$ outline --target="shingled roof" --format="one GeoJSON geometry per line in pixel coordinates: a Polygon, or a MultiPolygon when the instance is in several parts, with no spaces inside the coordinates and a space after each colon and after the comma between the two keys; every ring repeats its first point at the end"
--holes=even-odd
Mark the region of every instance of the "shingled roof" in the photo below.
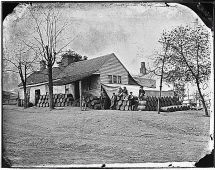
{"type": "Polygon", "coordinates": [[[91,76],[92,74],[97,72],[106,61],[115,55],[113,53],[111,54],[110,54],[99,57],[93,59],[76,62],[69,65],[58,75],[56,79],[58,79],[54,82],[54,85],[61,85],[70,83],[87,77],[91,76]]]}
{"type": "MultiPolygon", "coordinates": [[[[58,67],[54,67],[53,70],[53,85],[63,85],[71,83],[75,81],[83,79],[92,75],[93,74],[98,73],[99,70],[104,63],[112,57],[116,57],[118,59],[115,55],[116,54],[112,53],[106,55],[95,58],[89,60],[85,60],[77,62],[72,63],[62,70],[58,67]]],[[[32,85],[42,83],[48,83],[48,78],[47,69],[45,69],[45,70],[32,73],[27,79],[27,85],[32,85]]],[[[21,83],[17,86],[22,86],[22,83],[21,83]]],[[[127,71],[129,75],[130,75],[128,71],[127,71]]]]}
{"type": "MultiPolygon", "coordinates": [[[[43,71],[37,71],[33,72],[30,76],[27,77],[27,81],[26,84],[27,86],[30,85],[38,84],[48,82],[48,69],[44,69],[43,71]]],[[[52,74],[53,80],[57,79],[56,78],[62,71],[59,67],[53,67],[52,74]]],[[[21,82],[18,86],[19,87],[23,85],[21,82]]]]}

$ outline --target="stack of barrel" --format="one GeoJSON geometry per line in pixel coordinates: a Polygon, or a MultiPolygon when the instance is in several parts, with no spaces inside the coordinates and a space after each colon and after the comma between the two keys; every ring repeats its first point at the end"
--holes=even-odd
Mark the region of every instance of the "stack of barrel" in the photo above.
{"type": "Polygon", "coordinates": [[[117,97],[116,107],[116,110],[123,110],[121,111],[126,110],[124,111],[132,110],[136,110],[137,108],[138,97],[136,96],[134,96],[134,102],[132,106],[133,107],[129,107],[129,100],[127,98],[123,99],[119,99],[121,98],[117,97]]]}
{"type": "MultiPolygon", "coordinates": [[[[163,107],[175,105],[181,105],[181,101],[180,103],[179,98],[175,97],[165,96],[167,97],[161,97],[160,100],[160,107],[163,107]]],[[[157,109],[158,101],[158,97],[154,96],[147,96],[146,99],[147,103],[146,104],[146,110],[151,111],[156,111],[157,109]]]]}
{"type": "Polygon", "coordinates": [[[137,109],[138,111],[142,111],[146,110],[146,105],[147,101],[145,99],[143,100],[139,100],[137,109]]]}
{"type": "MultiPolygon", "coordinates": [[[[99,110],[101,109],[101,105],[99,97],[91,95],[85,95],[85,98],[86,106],[92,109],[99,110]]],[[[80,107],[80,99],[78,99],[74,101],[72,105],[72,106],[76,107],[80,107]]]]}
{"type": "MultiPolygon", "coordinates": [[[[58,107],[71,106],[73,101],[74,101],[73,96],[72,94],[55,94],[53,95],[54,105],[56,107],[58,107]]],[[[49,95],[40,95],[40,96],[37,106],[40,107],[49,107],[49,95]]]]}
{"type": "Polygon", "coordinates": [[[91,95],[89,97],[88,95],[85,99],[87,106],[88,107],[92,109],[99,110],[101,109],[101,103],[99,97],[91,95]]]}
{"type": "Polygon", "coordinates": [[[40,96],[37,106],[40,107],[49,107],[49,95],[40,95],[40,96]]]}
{"type": "Polygon", "coordinates": [[[146,101],[146,110],[149,111],[156,111],[157,110],[157,106],[158,98],[155,96],[147,96],[146,99],[147,103],[146,101]]]}
{"type": "Polygon", "coordinates": [[[190,108],[190,106],[182,105],[175,105],[171,106],[161,107],[161,111],[166,112],[172,112],[176,111],[189,110],[190,108]]]}

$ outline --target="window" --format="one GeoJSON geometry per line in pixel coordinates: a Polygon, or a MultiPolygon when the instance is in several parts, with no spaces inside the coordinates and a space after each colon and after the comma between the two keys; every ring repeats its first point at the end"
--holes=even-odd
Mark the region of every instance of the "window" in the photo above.
{"type": "Polygon", "coordinates": [[[108,75],[108,83],[110,83],[111,85],[112,81],[112,75],[108,75]]]}
{"type": "Polygon", "coordinates": [[[110,84],[115,83],[113,84],[118,84],[116,83],[121,84],[122,83],[121,76],[112,75],[108,75],[108,83],[110,84]]]}
{"type": "Polygon", "coordinates": [[[121,76],[118,76],[118,84],[121,84],[121,76]]]}
{"type": "Polygon", "coordinates": [[[113,75],[113,83],[117,83],[117,76],[113,75]]]}

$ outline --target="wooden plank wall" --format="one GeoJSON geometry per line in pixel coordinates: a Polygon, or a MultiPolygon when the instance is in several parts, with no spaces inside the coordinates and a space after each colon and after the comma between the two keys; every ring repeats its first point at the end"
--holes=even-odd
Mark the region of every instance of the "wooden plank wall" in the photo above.
{"type": "Polygon", "coordinates": [[[101,83],[105,84],[109,83],[108,75],[112,75],[121,76],[121,80],[122,84],[128,84],[128,74],[127,72],[120,62],[113,56],[100,68],[99,72],[100,70],[100,75],[101,83]]]}

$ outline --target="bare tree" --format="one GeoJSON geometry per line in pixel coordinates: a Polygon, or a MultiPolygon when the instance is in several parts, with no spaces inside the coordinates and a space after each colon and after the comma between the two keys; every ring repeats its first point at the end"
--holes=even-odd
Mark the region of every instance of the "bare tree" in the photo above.
{"type": "Polygon", "coordinates": [[[191,27],[186,27],[180,26],[176,28],[169,32],[164,32],[159,42],[160,42],[164,49],[167,45],[167,40],[169,47],[167,54],[166,62],[169,66],[167,70],[169,76],[168,77],[169,81],[188,82],[193,82],[195,83],[205,111],[205,115],[208,116],[208,111],[206,106],[204,97],[202,93],[201,86],[204,82],[208,80],[211,73],[210,48],[210,41],[209,32],[206,31],[203,26],[199,25],[194,29],[190,28],[191,27]]]}
{"type": "Polygon", "coordinates": [[[31,57],[28,56],[34,55],[31,50],[21,43],[17,43],[17,45],[10,48],[5,48],[9,46],[7,46],[6,42],[4,42],[4,46],[3,63],[4,67],[3,68],[3,73],[8,72],[12,72],[18,74],[21,80],[23,86],[24,94],[24,108],[26,108],[28,107],[28,103],[27,86],[27,76],[32,73],[33,69],[33,63],[37,60],[37,56],[31,57]]]}
{"type": "Polygon", "coordinates": [[[48,69],[49,97],[49,106],[50,110],[54,109],[53,94],[53,84],[52,69],[54,64],[56,60],[57,55],[62,52],[63,49],[71,43],[74,39],[75,38],[68,37],[63,39],[61,36],[68,24],[67,22],[61,23],[61,13],[55,9],[53,4],[47,4],[46,6],[42,6],[39,10],[40,13],[37,12],[38,8],[33,7],[29,8],[30,16],[31,17],[27,20],[32,19],[31,21],[33,25],[32,29],[33,31],[30,38],[29,39],[26,43],[26,45],[32,49],[39,55],[41,55],[46,64],[48,69]]]}

